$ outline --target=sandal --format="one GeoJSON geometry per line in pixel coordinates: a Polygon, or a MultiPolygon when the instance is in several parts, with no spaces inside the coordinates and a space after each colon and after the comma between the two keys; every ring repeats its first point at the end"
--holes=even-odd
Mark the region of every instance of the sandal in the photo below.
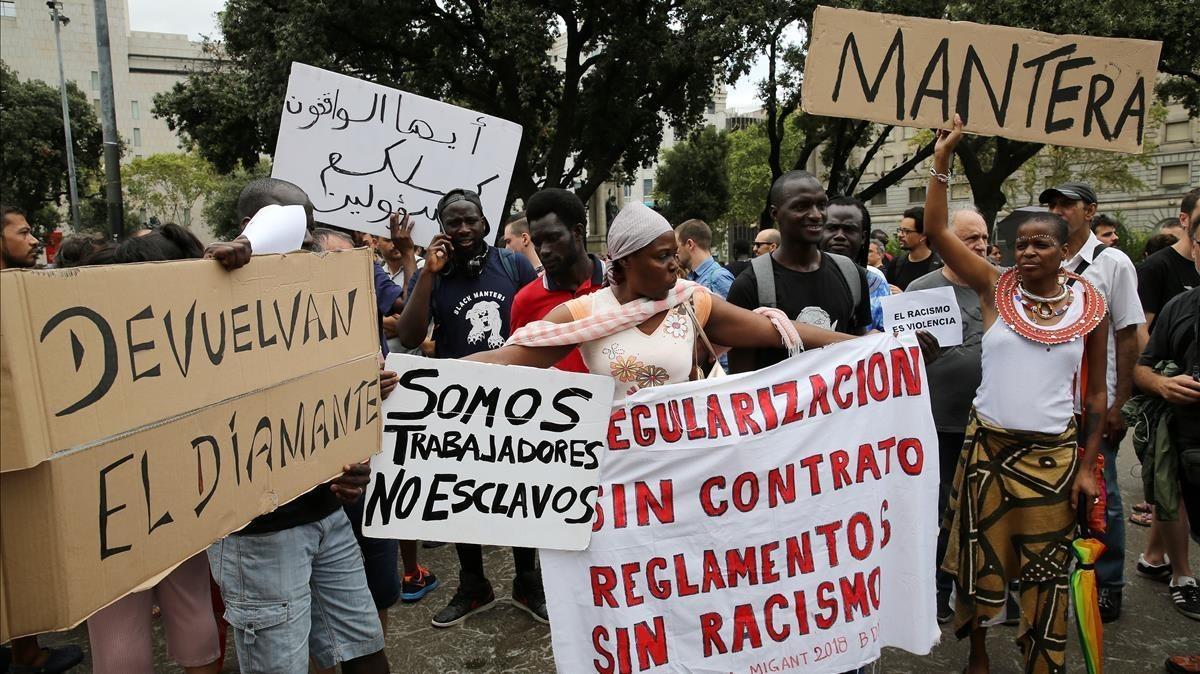
{"type": "Polygon", "coordinates": [[[1152,522],[1153,516],[1150,512],[1136,511],[1136,510],[1129,516],[1128,521],[1133,524],[1144,527],[1150,527],[1152,522]]]}
{"type": "Polygon", "coordinates": [[[1149,513],[1153,513],[1153,505],[1147,502],[1143,502],[1133,505],[1132,509],[1134,512],[1149,513]]]}

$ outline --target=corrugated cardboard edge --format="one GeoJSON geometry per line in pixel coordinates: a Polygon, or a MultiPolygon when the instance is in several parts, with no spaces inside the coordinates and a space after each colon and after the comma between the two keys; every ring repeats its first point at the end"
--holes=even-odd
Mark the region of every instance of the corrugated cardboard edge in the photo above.
{"type": "MultiPolygon", "coordinates": [[[[15,395],[18,387],[32,393],[42,391],[36,360],[37,356],[36,345],[26,338],[25,331],[14,329],[12,320],[0,320],[11,327],[7,330],[0,326],[0,416],[0,447],[49,447],[49,431],[46,419],[41,416],[40,407],[43,402],[26,395],[15,395]]],[[[28,324],[28,311],[25,281],[27,272],[19,269],[0,273],[0,312],[21,314],[21,324],[28,324]]],[[[0,453],[0,473],[34,467],[50,455],[44,450],[38,454],[30,454],[28,450],[18,453],[11,450],[0,453]]]]}

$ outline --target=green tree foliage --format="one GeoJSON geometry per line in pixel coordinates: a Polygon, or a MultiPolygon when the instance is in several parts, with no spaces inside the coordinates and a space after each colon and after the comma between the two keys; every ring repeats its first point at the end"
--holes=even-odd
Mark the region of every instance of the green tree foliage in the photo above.
{"type": "Polygon", "coordinates": [[[230,240],[241,234],[241,222],[237,215],[236,205],[239,194],[247,183],[255,179],[269,177],[271,173],[271,163],[268,159],[256,163],[249,169],[239,166],[227,174],[218,176],[215,186],[207,196],[203,210],[203,219],[215,237],[221,240],[230,240]]]}
{"type": "MultiPolygon", "coordinates": [[[[731,224],[751,225],[757,223],[763,208],[765,196],[768,192],[773,178],[769,159],[772,145],[768,136],[766,124],[754,124],[744,129],[728,133],[729,149],[726,164],[730,195],[726,219],[731,224]]],[[[794,156],[803,140],[803,135],[793,117],[791,122],[785,124],[783,137],[779,147],[783,156],[794,156]]]]}
{"type": "Polygon", "coordinates": [[[218,177],[208,162],[196,154],[188,153],[161,153],[142,158],[137,158],[122,168],[122,181],[128,200],[133,207],[144,209],[148,217],[155,217],[164,222],[188,223],[189,219],[187,215],[200,199],[215,190],[218,184],[218,177]]]}
{"type": "Polygon", "coordinates": [[[739,0],[581,0],[553,3],[522,0],[482,3],[471,0],[379,0],[371,2],[336,0],[230,0],[221,18],[226,62],[209,71],[195,73],[168,93],[156,97],[155,109],[222,172],[237,164],[252,166],[260,154],[273,152],[291,61],[299,61],[457,104],[519,123],[524,129],[508,197],[527,196],[539,186],[573,187],[585,201],[609,177],[630,174],[659,151],[664,119],[677,128],[690,129],[698,125],[716,82],[744,71],[751,51],[739,0]]]}
{"type": "MultiPolygon", "coordinates": [[[[59,88],[36,80],[21,81],[8,66],[0,61],[0,197],[0,201],[24,209],[41,237],[53,230],[62,220],[61,206],[65,205],[69,194],[67,162],[63,129],[61,100],[59,88]]],[[[102,135],[98,119],[86,96],[72,81],[67,86],[79,192],[82,200],[87,195],[87,188],[99,180],[102,152],[102,135]]]]}
{"type": "Polygon", "coordinates": [[[662,213],[672,224],[677,225],[688,219],[697,218],[703,220],[716,230],[721,222],[729,205],[730,187],[726,166],[729,144],[726,132],[719,132],[710,125],[664,152],[656,173],[655,186],[655,198],[658,202],[662,213]]]}

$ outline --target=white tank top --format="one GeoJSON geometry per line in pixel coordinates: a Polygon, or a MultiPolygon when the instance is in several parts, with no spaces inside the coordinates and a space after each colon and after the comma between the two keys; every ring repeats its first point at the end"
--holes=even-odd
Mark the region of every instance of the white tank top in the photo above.
{"type": "MultiPolygon", "coordinates": [[[[1086,338],[1051,346],[1035,342],[1016,333],[998,317],[982,338],[982,382],[975,397],[974,404],[977,415],[989,424],[1011,430],[1058,434],[1065,431],[1074,415],[1074,383],[1081,366],[1086,338]]],[[[1069,323],[1079,319],[1084,306],[1082,284],[1071,284],[1074,300],[1062,320],[1069,323]]],[[[1038,325],[1029,319],[1017,300],[1009,299],[1015,303],[1021,318],[1031,325],[1038,325]]]]}
{"type": "MultiPolygon", "coordinates": [[[[578,348],[590,373],[613,376],[615,389],[614,402],[620,402],[639,389],[689,381],[694,362],[695,327],[683,306],[671,310],[652,334],[648,335],[636,326],[601,339],[581,344],[578,348]]],[[[610,288],[605,288],[590,295],[570,302],[572,313],[577,319],[589,313],[598,313],[615,308],[619,305],[610,288]]],[[[697,292],[696,315],[702,323],[706,322],[709,308],[708,297],[697,292]]]]}

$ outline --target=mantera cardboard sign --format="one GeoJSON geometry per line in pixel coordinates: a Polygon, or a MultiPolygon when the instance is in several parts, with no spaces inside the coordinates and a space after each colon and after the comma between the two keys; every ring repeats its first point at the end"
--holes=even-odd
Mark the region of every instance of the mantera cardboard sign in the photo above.
{"type": "Polygon", "coordinates": [[[1141,150],[1162,43],[1153,41],[1050,34],[1026,29],[881,14],[822,6],[816,9],[804,80],[802,108],[810,114],[871,120],[879,123],[924,128],[947,127],[955,112],[962,115],[967,132],[1041,143],[1130,152],[1141,150]]]}
{"type": "Polygon", "coordinates": [[[363,460],[380,447],[378,338],[370,261],[365,250],[323,255],[256,256],[247,267],[230,274],[210,260],[0,274],[4,310],[0,338],[2,421],[0,491],[0,591],[0,639],[71,627],[109,603],[150,582],[216,540],[338,474],[343,464],[363,460]]]}

